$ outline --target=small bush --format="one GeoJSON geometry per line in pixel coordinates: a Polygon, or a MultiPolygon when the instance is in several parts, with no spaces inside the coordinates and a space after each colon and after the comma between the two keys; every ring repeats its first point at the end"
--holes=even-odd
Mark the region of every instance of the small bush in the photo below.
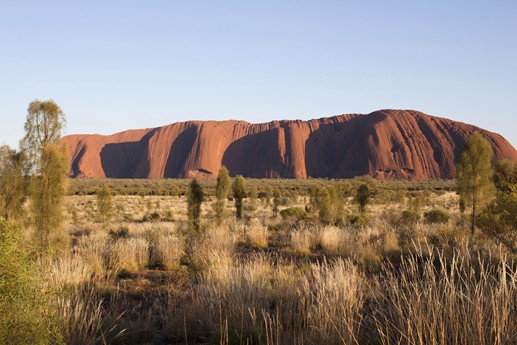
{"type": "Polygon", "coordinates": [[[24,251],[19,248],[22,238],[21,231],[6,222],[0,216],[0,344],[40,344],[61,343],[52,316],[54,311],[53,306],[46,298],[37,279],[35,267],[24,251]]]}
{"type": "Polygon", "coordinates": [[[449,218],[449,214],[444,211],[435,209],[424,213],[424,217],[427,222],[432,224],[437,223],[444,223],[448,222],[449,218]]]}
{"type": "Polygon", "coordinates": [[[303,208],[299,207],[292,207],[280,211],[280,216],[284,219],[291,217],[298,219],[302,219],[306,217],[306,212],[303,208]]]}
{"type": "Polygon", "coordinates": [[[403,225],[410,225],[415,223],[419,221],[421,216],[418,212],[411,210],[408,209],[403,211],[399,220],[399,223],[403,225]]]}

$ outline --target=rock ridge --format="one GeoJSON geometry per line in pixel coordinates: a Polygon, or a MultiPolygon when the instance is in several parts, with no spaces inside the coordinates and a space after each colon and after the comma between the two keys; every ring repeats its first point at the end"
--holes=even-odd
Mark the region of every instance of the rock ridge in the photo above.
{"type": "Polygon", "coordinates": [[[380,179],[406,178],[419,179],[453,178],[456,172],[455,166],[461,148],[472,132],[480,132],[492,144],[495,160],[505,158],[517,161],[517,150],[501,136],[475,126],[425,114],[414,110],[386,110],[376,111],[366,115],[356,114],[347,114],[311,120],[282,120],[256,124],[236,120],[216,121],[186,121],[155,128],[130,130],[110,135],[69,135],[61,139],[61,144],[66,147],[70,161],[70,176],[77,178],[212,178],[223,164],[233,176],[240,174],[246,177],[263,178],[347,178],[367,174],[380,179]]]}

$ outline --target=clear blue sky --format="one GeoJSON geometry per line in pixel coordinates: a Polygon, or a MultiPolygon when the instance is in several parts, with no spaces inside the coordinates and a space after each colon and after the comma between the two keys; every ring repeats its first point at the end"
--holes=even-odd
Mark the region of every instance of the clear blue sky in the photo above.
{"type": "Polygon", "coordinates": [[[503,134],[515,147],[517,143],[517,1],[414,1],[381,0],[375,1],[128,1],[41,1],[1,0],[0,5],[0,142],[15,146],[24,133],[23,126],[29,101],[53,98],[65,112],[68,122],[66,133],[96,133],[107,134],[131,128],[153,127],[192,119],[240,119],[252,122],[263,122],[275,119],[307,119],[346,113],[366,113],[383,108],[416,109],[427,113],[473,124],[503,134]]]}

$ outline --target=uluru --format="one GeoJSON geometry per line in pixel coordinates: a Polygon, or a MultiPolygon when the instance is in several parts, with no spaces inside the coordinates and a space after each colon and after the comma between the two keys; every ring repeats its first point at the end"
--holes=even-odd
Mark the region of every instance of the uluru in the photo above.
{"type": "Polygon", "coordinates": [[[166,178],[215,177],[220,166],[225,165],[232,176],[239,174],[245,177],[262,178],[348,178],[361,175],[369,175],[381,179],[407,178],[420,179],[453,178],[459,153],[470,134],[476,131],[482,134],[492,145],[495,160],[506,158],[517,162],[517,150],[501,136],[475,126],[425,114],[415,110],[380,110],[367,114],[349,114],[311,120],[286,120],[257,124],[234,120],[222,121],[187,121],[149,129],[129,130],[111,135],[70,135],[62,138],[60,143],[66,147],[70,160],[70,176],[77,178],[144,178],[155,179],[166,178]]]}

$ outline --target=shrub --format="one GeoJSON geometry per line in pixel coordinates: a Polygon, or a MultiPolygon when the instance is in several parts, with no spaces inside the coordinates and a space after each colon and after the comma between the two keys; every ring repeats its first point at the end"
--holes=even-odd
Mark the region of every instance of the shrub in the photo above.
{"type": "Polygon", "coordinates": [[[306,217],[306,212],[303,208],[299,207],[292,207],[280,211],[280,216],[284,219],[291,217],[298,219],[302,219],[306,217]]]}
{"type": "Polygon", "coordinates": [[[232,187],[233,191],[233,195],[235,199],[236,217],[237,219],[241,219],[242,217],[243,204],[243,200],[246,195],[246,186],[244,178],[240,175],[237,175],[234,180],[232,187]]]}
{"type": "Polygon", "coordinates": [[[215,193],[216,200],[213,204],[213,209],[215,213],[217,224],[220,225],[222,224],[226,207],[226,202],[228,195],[230,187],[230,179],[228,175],[228,170],[223,165],[219,170],[217,178],[217,181],[215,193]]]}
{"type": "Polygon", "coordinates": [[[355,199],[359,206],[360,214],[364,214],[367,205],[371,196],[370,193],[371,195],[369,188],[367,184],[361,184],[357,190],[356,194],[355,199]]]}
{"type": "Polygon", "coordinates": [[[316,188],[311,190],[311,204],[313,204],[318,211],[318,215],[321,222],[325,224],[336,224],[342,221],[343,214],[344,208],[343,197],[339,189],[336,185],[332,185],[328,187],[321,189],[316,188]]]}
{"type": "Polygon", "coordinates": [[[444,211],[435,209],[424,213],[424,217],[427,222],[432,224],[437,223],[444,223],[448,222],[449,218],[449,214],[444,211]]]}
{"type": "Polygon", "coordinates": [[[27,255],[19,248],[21,237],[20,231],[0,218],[0,338],[2,342],[8,340],[8,344],[39,344],[60,343],[55,334],[49,317],[52,313],[52,303],[47,307],[38,282],[35,278],[35,270],[27,255]]]}
{"type": "Polygon", "coordinates": [[[113,215],[112,194],[110,188],[105,184],[101,189],[97,191],[97,208],[99,221],[105,226],[109,222],[113,215]]]}
{"type": "Polygon", "coordinates": [[[418,212],[411,210],[408,209],[403,211],[399,220],[399,223],[403,225],[410,225],[415,223],[419,221],[421,216],[418,212]]]}
{"type": "Polygon", "coordinates": [[[191,229],[198,233],[199,233],[200,229],[200,225],[201,205],[205,198],[202,186],[198,182],[195,178],[190,184],[187,196],[187,203],[188,217],[191,229]]]}

